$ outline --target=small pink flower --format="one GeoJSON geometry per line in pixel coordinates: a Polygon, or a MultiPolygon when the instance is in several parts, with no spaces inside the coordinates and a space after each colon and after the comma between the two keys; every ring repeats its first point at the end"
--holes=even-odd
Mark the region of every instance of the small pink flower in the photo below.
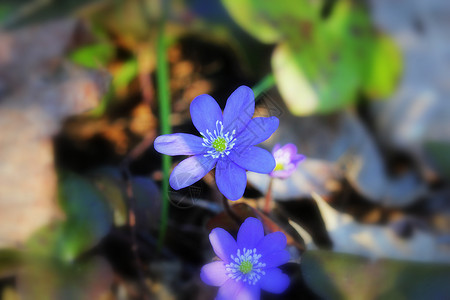
{"type": "Polygon", "coordinates": [[[273,177],[284,179],[292,175],[295,170],[300,162],[306,158],[304,155],[297,153],[297,147],[293,144],[289,143],[282,147],[278,144],[273,148],[272,153],[276,161],[276,165],[273,171],[269,175],[273,177]]]}

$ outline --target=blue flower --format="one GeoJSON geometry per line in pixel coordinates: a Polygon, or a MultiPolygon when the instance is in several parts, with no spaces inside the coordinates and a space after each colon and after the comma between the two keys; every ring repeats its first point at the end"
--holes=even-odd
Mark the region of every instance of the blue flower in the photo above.
{"type": "Polygon", "coordinates": [[[276,161],[276,165],[274,169],[269,176],[283,179],[287,178],[292,175],[295,170],[300,162],[307,158],[301,154],[297,154],[297,147],[293,144],[289,143],[282,147],[278,144],[273,148],[272,153],[276,161]]]}
{"type": "Polygon", "coordinates": [[[275,167],[275,161],[271,153],[263,149],[254,146],[269,138],[278,127],[280,121],[275,117],[257,117],[252,119],[255,108],[255,104],[253,92],[249,87],[241,86],[234,91],[228,99],[223,113],[215,100],[209,95],[200,95],[193,100],[190,106],[190,111],[193,123],[196,128],[200,133],[201,137],[183,133],[178,133],[160,136],[155,139],[154,147],[158,152],[168,155],[193,155],[180,163],[174,168],[169,181],[172,188],[176,190],[186,187],[198,181],[215,167],[215,177],[217,186],[221,193],[231,200],[236,200],[242,197],[247,183],[246,170],[266,174],[271,172],[275,167]]]}
{"type": "Polygon", "coordinates": [[[289,261],[290,257],[289,253],[285,250],[286,244],[286,236],[281,232],[275,232],[264,236],[263,224],[257,219],[251,217],[246,219],[240,228],[237,237],[237,241],[226,231],[221,228],[217,228],[213,229],[209,236],[210,241],[215,253],[221,260],[210,263],[202,267],[200,277],[206,284],[214,286],[220,286],[216,300],[254,300],[259,299],[260,293],[260,289],[279,294],[286,290],[289,284],[289,277],[285,274],[277,267],[289,261]]]}

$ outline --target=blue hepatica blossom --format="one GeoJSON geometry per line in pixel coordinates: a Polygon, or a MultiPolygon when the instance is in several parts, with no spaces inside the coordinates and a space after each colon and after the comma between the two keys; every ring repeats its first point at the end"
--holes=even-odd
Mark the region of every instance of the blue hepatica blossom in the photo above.
{"type": "Polygon", "coordinates": [[[274,169],[270,174],[271,177],[274,177],[284,179],[292,175],[292,174],[296,169],[299,163],[306,158],[304,155],[297,153],[297,147],[293,144],[287,144],[281,148],[278,143],[273,149],[272,153],[276,161],[276,165],[274,169]]]}
{"type": "Polygon", "coordinates": [[[217,186],[221,193],[231,200],[236,200],[242,197],[246,186],[246,170],[266,174],[271,172],[275,167],[275,161],[271,153],[261,148],[253,146],[269,138],[278,127],[280,121],[275,117],[260,117],[252,118],[255,110],[255,102],[253,92],[249,87],[241,86],[232,93],[227,101],[223,114],[217,102],[209,95],[200,95],[193,100],[190,106],[191,117],[194,125],[202,137],[183,133],[178,133],[159,136],[155,141],[154,146],[158,152],[168,155],[192,155],[177,165],[171,174],[169,182],[172,188],[176,190],[186,187],[198,181],[215,167],[215,177],[217,186]]]}
{"type": "Polygon", "coordinates": [[[262,224],[257,218],[247,218],[240,228],[237,237],[237,241],[226,231],[221,228],[216,228],[211,232],[209,237],[215,253],[221,260],[210,263],[204,266],[201,271],[201,278],[206,284],[214,286],[220,286],[216,300],[257,300],[260,296],[260,289],[279,294],[286,290],[289,284],[289,277],[285,274],[277,267],[289,261],[290,256],[286,248],[286,236],[281,232],[273,232],[264,237],[264,232],[262,224]]]}

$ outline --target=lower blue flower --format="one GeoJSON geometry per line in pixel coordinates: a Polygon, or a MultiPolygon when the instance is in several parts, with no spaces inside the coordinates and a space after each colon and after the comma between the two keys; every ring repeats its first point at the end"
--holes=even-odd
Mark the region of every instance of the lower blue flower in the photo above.
{"type": "Polygon", "coordinates": [[[278,127],[280,121],[275,117],[261,117],[253,118],[255,107],[253,91],[245,86],[241,86],[232,93],[228,99],[223,114],[217,102],[210,95],[200,95],[193,100],[190,106],[190,111],[193,123],[199,132],[201,137],[183,133],[178,133],[160,136],[155,139],[154,147],[158,152],[168,155],[193,155],[177,165],[171,174],[169,182],[172,188],[176,190],[186,187],[198,181],[214,168],[216,168],[215,177],[218,188],[224,196],[231,200],[236,200],[242,197],[246,186],[246,170],[266,174],[271,172],[276,166],[275,160],[271,153],[261,148],[253,146],[269,138],[278,127]]]}
{"type": "Polygon", "coordinates": [[[273,232],[264,237],[264,232],[262,224],[257,218],[247,218],[240,228],[237,237],[237,241],[226,231],[221,228],[215,228],[211,233],[209,237],[214,250],[216,254],[221,260],[210,263],[204,266],[201,271],[201,278],[206,284],[214,286],[220,286],[216,300],[256,300],[260,298],[260,289],[279,294],[286,290],[289,284],[289,277],[285,274],[277,267],[289,261],[290,257],[288,252],[285,250],[286,244],[286,236],[281,232],[273,232]]]}

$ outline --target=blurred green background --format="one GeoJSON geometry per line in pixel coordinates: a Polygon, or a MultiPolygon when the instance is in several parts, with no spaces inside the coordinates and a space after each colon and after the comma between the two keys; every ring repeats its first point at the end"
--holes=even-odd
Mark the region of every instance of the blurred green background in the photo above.
{"type": "Polygon", "coordinates": [[[294,143],[308,158],[288,180],[275,179],[270,193],[275,201],[269,216],[260,211],[268,186],[268,176],[249,173],[246,194],[233,207],[238,217],[259,216],[267,232],[284,230],[293,260],[282,269],[292,277],[292,285],[284,295],[263,295],[263,299],[446,299],[450,293],[450,101],[450,36],[450,4],[445,0],[353,0],[193,0],[23,1],[1,0],[0,11],[0,298],[9,299],[214,299],[216,290],[201,283],[198,270],[214,256],[208,241],[209,229],[219,226],[235,233],[238,226],[224,214],[212,174],[191,187],[175,192],[166,185],[171,168],[182,159],[163,157],[152,148],[156,135],[172,132],[197,133],[190,120],[189,104],[198,94],[211,94],[223,108],[228,95],[241,84],[254,88],[258,116],[279,116],[281,128],[261,146],[270,149],[276,144],[294,143]]]}

